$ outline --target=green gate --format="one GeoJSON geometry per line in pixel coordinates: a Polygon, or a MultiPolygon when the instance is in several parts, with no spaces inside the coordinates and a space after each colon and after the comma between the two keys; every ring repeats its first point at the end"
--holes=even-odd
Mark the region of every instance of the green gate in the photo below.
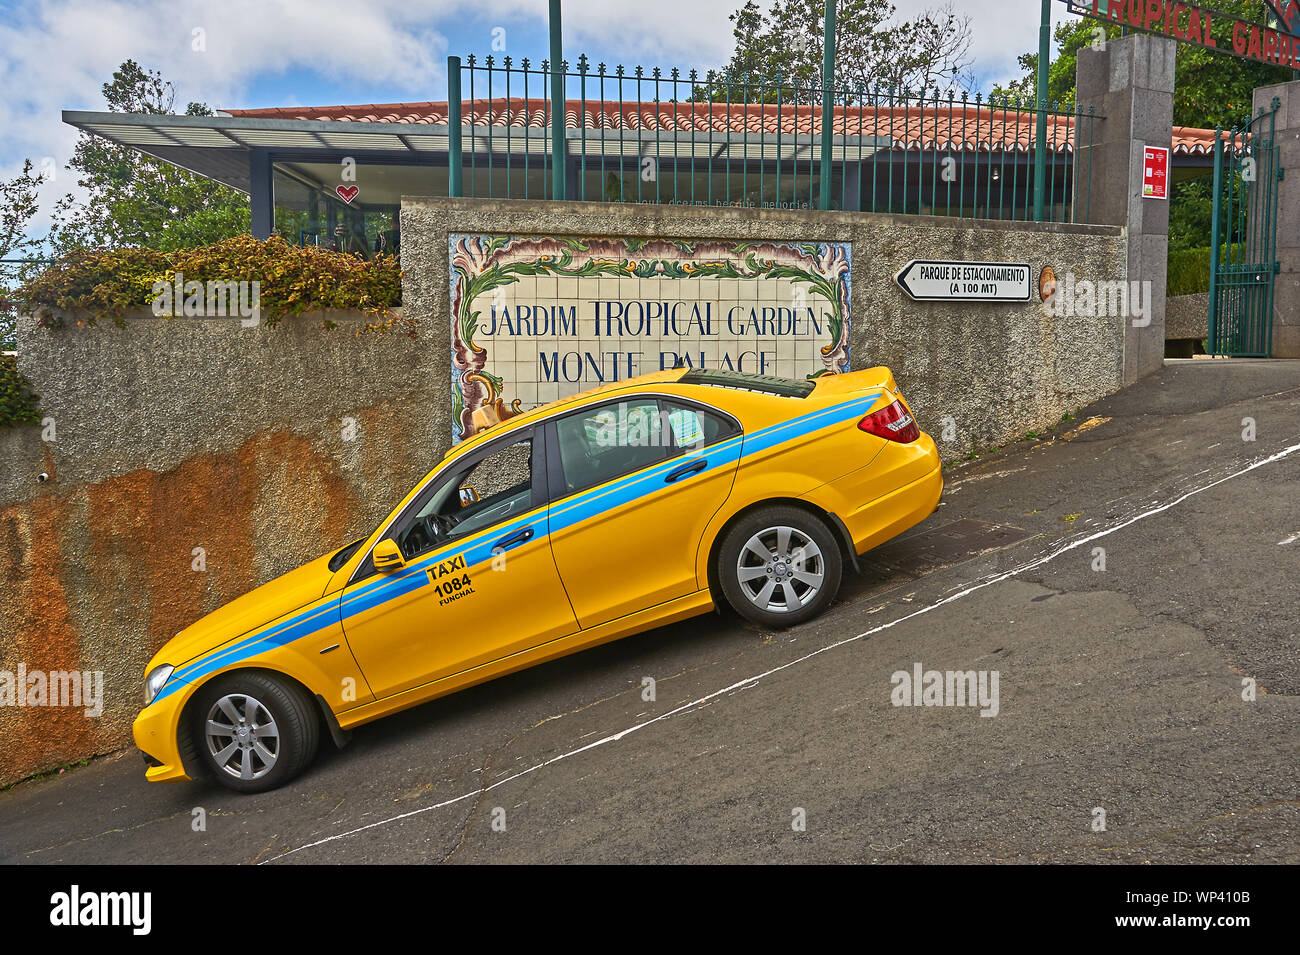
{"type": "Polygon", "coordinates": [[[1276,257],[1278,182],[1284,177],[1275,140],[1275,117],[1281,101],[1274,97],[1270,109],[1261,108],[1245,125],[1224,132],[1216,127],[1214,153],[1211,260],[1207,351],[1213,355],[1249,357],[1270,356],[1274,278],[1281,266],[1276,257]]]}

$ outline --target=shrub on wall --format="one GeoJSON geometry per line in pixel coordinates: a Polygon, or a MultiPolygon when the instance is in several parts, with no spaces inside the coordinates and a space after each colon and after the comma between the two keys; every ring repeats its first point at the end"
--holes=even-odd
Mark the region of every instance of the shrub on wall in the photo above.
{"type": "Polygon", "coordinates": [[[0,428],[23,424],[33,424],[41,422],[36,397],[32,392],[26,378],[17,370],[15,357],[11,355],[0,355],[0,428]]]}
{"type": "MultiPolygon", "coordinates": [[[[1168,252],[1167,288],[1165,293],[1169,297],[1209,292],[1211,264],[1210,257],[1211,249],[1207,246],[1196,248],[1168,252]]],[[[1220,250],[1220,260],[1226,262],[1230,259],[1239,261],[1242,254],[1242,247],[1240,243],[1234,243],[1231,247],[1224,243],[1220,250]]]]}
{"type": "Polygon", "coordinates": [[[1205,247],[1174,251],[1168,252],[1167,288],[1165,293],[1169,297],[1207,292],[1209,288],[1210,262],[1210,247],[1205,247]]]}
{"type": "Polygon", "coordinates": [[[29,312],[42,305],[65,311],[86,310],[92,323],[100,314],[119,318],[126,310],[149,306],[152,300],[151,289],[156,278],[162,276],[168,268],[168,253],[138,247],[108,250],[78,249],[58,260],[18,290],[17,297],[22,307],[29,312]]]}
{"type": "Polygon", "coordinates": [[[245,234],[204,246],[167,252],[140,248],[74,251],[19,289],[19,301],[33,313],[42,306],[60,311],[84,313],[89,324],[104,315],[121,324],[124,313],[146,307],[168,315],[194,314],[184,308],[194,284],[256,282],[261,320],[272,325],[284,317],[328,309],[366,312],[378,320],[370,328],[390,328],[395,320],[391,309],[400,303],[401,273],[397,258],[384,255],[369,261],[329,250],[291,245],[278,235],[261,241],[245,234]],[[182,296],[172,296],[174,287],[182,281],[182,296]],[[166,292],[164,303],[160,298],[160,290],[166,292]]]}

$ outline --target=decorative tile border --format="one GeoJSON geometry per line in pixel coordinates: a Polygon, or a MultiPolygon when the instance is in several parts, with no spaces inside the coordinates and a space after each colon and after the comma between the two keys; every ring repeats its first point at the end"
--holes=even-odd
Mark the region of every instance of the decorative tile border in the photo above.
{"type": "Polygon", "coordinates": [[[534,406],[596,386],[680,363],[797,377],[845,372],[849,369],[851,246],[845,242],[776,242],[450,234],[448,246],[451,286],[452,439],[457,441],[534,406]]]}

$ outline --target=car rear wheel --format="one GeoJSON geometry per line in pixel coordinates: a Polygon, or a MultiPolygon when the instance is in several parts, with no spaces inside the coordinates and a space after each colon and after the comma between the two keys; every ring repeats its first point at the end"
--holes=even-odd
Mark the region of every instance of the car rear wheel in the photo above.
{"type": "Polygon", "coordinates": [[[298,685],[265,673],[231,673],[202,688],[194,701],[191,732],[201,759],[214,780],[237,792],[254,793],[274,789],[298,775],[315,756],[319,740],[319,721],[313,702],[298,685]]]}
{"type": "Polygon", "coordinates": [[[729,604],[742,616],[766,626],[789,627],[820,614],[834,598],[840,584],[842,568],[841,554],[833,533],[820,518],[801,509],[789,506],[764,508],[742,518],[727,533],[718,552],[717,576],[729,604]]]}

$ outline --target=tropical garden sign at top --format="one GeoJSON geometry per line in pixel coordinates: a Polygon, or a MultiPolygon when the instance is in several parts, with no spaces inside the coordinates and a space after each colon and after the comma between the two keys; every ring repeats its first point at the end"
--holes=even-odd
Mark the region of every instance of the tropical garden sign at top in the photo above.
{"type": "MultiPolygon", "coordinates": [[[[1065,0],[1072,13],[1137,30],[1167,36],[1180,42],[1191,44],[1268,64],[1300,69],[1300,38],[1287,31],[1248,21],[1212,9],[1166,0],[1065,0]]],[[[1291,21],[1279,16],[1279,23],[1285,24],[1291,21]]],[[[1282,6],[1286,0],[1279,0],[1278,6],[1282,6]]]]}

